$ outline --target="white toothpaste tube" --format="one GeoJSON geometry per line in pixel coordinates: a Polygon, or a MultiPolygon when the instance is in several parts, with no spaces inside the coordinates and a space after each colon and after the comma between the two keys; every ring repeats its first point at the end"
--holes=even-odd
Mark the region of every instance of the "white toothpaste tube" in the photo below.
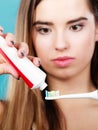
{"type": "Polygon", "coordinates": [[[5,58],[15,69],[18,73],[20,77],[22,77],[24,81],[25,81],[29,88],[33,89],[36,88],[40,88],[40,90],[46,89],[44,88],[48,85],[45,83],[46,73],[44,72],[39,68],[34,65],[27,57],[19,58],[17,54],[17,49],[14,47],[9,47],[7,44],[5,39],[1,36],[0,37],[0,52],[5,58]]]}

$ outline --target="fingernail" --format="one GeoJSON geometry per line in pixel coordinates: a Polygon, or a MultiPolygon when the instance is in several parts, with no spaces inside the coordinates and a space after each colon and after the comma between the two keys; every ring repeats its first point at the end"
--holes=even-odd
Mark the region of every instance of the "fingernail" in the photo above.
{"type": "Polygon", "coordinates": [[[24,57],[25,56],[23,52],[21,52],[21,56],[24,57]]]}
{"type": "Polygon", "coordinates": [[[41,64],[40,60],[39,59],[38,61],[39,67],[41,64]]]}
{"type": "Polygon", "coordinates": [[[41,63],[39,62],[41,61],[35,58],[34,61],[34,63],[38,66],[40,66],[41,63]]]}
{"type": "Polygon", "coordinates": [[[0,35],[4,34],[3,33],[3,30],[0,30],[0,35]]]}
{"type": "Polygon", "coordinates": [[[19,80],[20,80],[20,76],[16,79],[19,80]]]}
{"type": "Polygon", "coordinates": [[[0,31],[1,32],[3,33],[3,30],[1,28],[0,31]]]}
{"type": "Polygon", "coordinates": [[[11,42],[14,46],[14,41],[12,41],[11,42]]]}

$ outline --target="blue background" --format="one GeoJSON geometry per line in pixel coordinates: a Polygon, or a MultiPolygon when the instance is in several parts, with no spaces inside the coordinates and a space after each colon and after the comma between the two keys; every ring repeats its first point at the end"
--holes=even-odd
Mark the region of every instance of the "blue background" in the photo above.
{"type": "MultiPolygon", "coordinates": [[[[5,0],[0,0],[0,27],[1,25],[4,29],[4,33],[5,33],[9,32],[14,33],[16,21],[18,9],[20,1],[21,0],[7,0],[9,1],[5,0]]],[[[7,86],[8,79],[8,75],[4,74],[6,75],[1,75],[0,78],[0,99],[4,99],[6,94],[7,86]]]]}

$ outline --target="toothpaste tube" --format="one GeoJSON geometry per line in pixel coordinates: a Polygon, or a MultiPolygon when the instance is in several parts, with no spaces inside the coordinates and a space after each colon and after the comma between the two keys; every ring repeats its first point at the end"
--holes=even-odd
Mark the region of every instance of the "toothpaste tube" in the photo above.
{"type": "Polygon", "coordinates": [[[40,90],[42,90],[48,85],[45,83],[46,73],[44,72],[39,68],[34,65],[27,57],[19,58],[17,54],[17,49],[14,47],[9,47],[7,44],[5,39],[1,36],[0,37],[0,52],[5,58],[15,69],[18,73],[20,77],[23,77],[21,78],[25,81],[29,88],[33,89],[36,88],[40,88],[40,90]]]}

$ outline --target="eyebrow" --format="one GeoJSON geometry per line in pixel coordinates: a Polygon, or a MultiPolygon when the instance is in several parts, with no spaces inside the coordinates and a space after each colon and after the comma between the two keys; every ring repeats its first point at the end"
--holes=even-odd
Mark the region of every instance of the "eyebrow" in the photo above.
{"type": "MultiPolygon", "coordinates": [[[[36,21],[32,24],[33,26],[40,25],[48,25],[52,26],[54,24],[52,22],[42,21],[38,20],[40,21],[36,21]]],[[[84,17],[78,17],[80,18],[73,19],[67,22],[66,24],[70,24],[84,20],[86,20],[87,22],[88,18],[84,17]]]]}
{"type": "Polygon", "coordinates": [[[38,24],[43,25],[53,25],[53,23],[51,22],[38,21],[37,21],[33,23],[33,26],[40,25],[38,24]]]}
{"type": "Polygon", "coordinates": [[[71,24],[77,22],[84,20],[86,20],[87,22],[88,18],[84,17],[80,17],[75,19],[74,19],[67,22],[67,24],[71,24]]]}

